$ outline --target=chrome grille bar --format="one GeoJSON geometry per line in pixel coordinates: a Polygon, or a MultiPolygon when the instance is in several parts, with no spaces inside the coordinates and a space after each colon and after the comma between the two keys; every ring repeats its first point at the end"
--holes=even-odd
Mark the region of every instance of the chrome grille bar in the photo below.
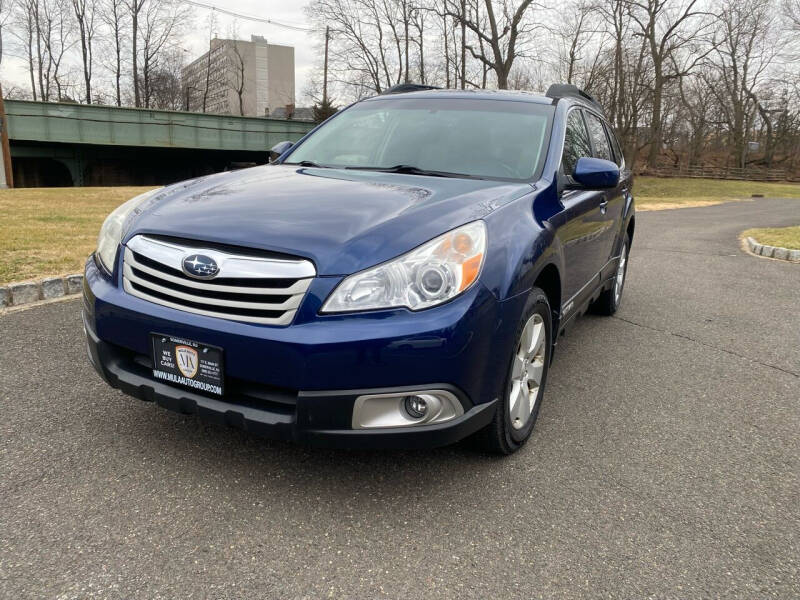
{"type": "Polygon", "coordinates": [[[188,312],[230,320],[273,325],[288,325],[292,320],[316,272],[312,262],[302,259],[288,259],[241,255],[193,244],[184,246],[177,243],[141,235],[132,238],[124,248],[123,271],[123,287],[127,293],[153,303],[188,312]],[[188,276],[182,270],[183,259],[194,254],[201,254],[214,258],[219,268],[219,274],[212,280],[198,280],[188,276]]]}

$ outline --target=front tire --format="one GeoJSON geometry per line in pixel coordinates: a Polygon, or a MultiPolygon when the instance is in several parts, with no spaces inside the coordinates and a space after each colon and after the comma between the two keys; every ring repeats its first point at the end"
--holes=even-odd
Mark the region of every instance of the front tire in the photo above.
{"type": "Polygon", "coordinates": [[[626,276],[630,243],[629,237],[626,232],[623,239],[619,262],[611,288],[602,292],[591,308],[593,313],[606,316],[613,316],[617,311],[620,304],[626,276]]]}
{"type": "Polygon", "coordinates": [[[552,349],[552,314],[547,296],[540,288],[533,288],[516,331],[514,346],[510,352],[510,358],[501,400],[492,422],[478,434],[477,438],[482,448],[490,452],[508,455],[522,447],[529,439],[538,416],[545,388],[552,349]]]}

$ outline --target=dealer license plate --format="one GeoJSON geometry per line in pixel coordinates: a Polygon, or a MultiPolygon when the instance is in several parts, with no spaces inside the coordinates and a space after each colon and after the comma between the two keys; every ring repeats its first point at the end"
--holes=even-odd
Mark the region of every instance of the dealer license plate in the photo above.
{"type": "Polygon", "coordinates": [[[153,333],[151,337],[153,350],[153,376],[157,379],[199,391],[220,395],[224,395],[223,353],[221,348],[177,337],[153,333]]]}

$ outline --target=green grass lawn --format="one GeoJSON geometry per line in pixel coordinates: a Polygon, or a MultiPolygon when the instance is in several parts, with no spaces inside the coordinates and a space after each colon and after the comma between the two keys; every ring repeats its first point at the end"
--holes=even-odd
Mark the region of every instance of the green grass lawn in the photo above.
{"type": "MultiPolygon", "coordinates": [[[[121,187],[109,188],[93,187],[89,188],[25,188],[0,191],[0,284],[81,271],[85,259],[95,248],[98,231],[105,217],[117,206],[129,198],[150,188],[144,187],[121,187]]],[[[800,185],[752,182],[638,177],[635,184],[635,195],[638,209],[645,210],[709,205],[736,199],[750,198],[752,194],[800,198],[800,185]]]]}
{"type": "Polygon", "coordinates": [[[766,197],[785,197],[800,198],[800,184],[684,178],[662,178],[641,176],[635,179],[634,189],[637,208],[650,209],[677,208],[691,206],[704,206],[734,200],[751,198],[753,194],[760,194],[766,197]]]}
{"type": "Polygon", "coordinates": [[[771,246],[800,250],[800,226],[791,226],[793,227],[773,228],[762,228],[750,229],[742,233],[743,237],[753,237],[758,243],[771,246]]]}

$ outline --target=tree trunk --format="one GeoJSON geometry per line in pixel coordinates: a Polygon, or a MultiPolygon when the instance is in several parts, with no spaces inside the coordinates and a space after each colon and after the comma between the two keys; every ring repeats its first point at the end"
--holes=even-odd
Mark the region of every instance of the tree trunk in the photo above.
{"type": "Polygon", "coordinates": [[[462,0],[461,3],[461,89],[465,89],[466,83],[466,17],[467,19],[466,10],[466,0],[462,0]]]}
{"type": "Polygon", "coordinates": [[[408,9],[408,2],[404,1],[402,6],[403,10],[404,32],[404,52],[405,62],[404,83],[410,83],[409,74],[409,23],[410,17],[408,9]]]}
{"type": "Polygon", "coordinates": [[[653,89],[652,110],[650,133],[650,145],[648,157],[648,166],[652,168],[656,167],[661,150],[662,142],[662,116],[663,94],[663,81],[660,74],[660,68],[656,67],[657,70],[654,79],[653,89]]]}
{"type": "Polygon", "coordinates": [[[141,107],[141,102],[138,74],[138,50],[137,46],[138,30],[138,22],[139,0],[135,0],[134,7],[132,14],[132,63],[133,75],[134,97],[134,102],[136,107],[141,107]]]}

